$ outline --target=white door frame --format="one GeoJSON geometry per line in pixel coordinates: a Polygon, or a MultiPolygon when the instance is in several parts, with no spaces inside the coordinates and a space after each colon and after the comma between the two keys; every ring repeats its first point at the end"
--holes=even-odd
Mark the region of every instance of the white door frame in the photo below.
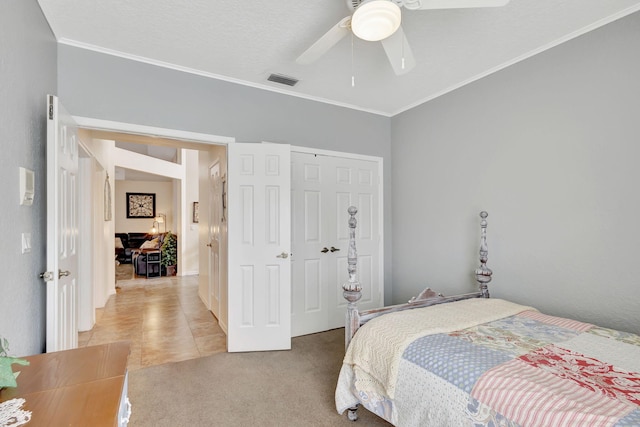
{"type": "MultiPolygon", "coordinates": [[[[229,137],[164,128],[121,122],[98,119],[80,116],[72,116],[79,128],[112,132],[117,132],[138,135],[161,137],[181,140],[187,142],[193,142],[205,145],[226,145],[231,143],[235,143],[235,138],[229,137]]],[[[108,253],[105,252],[102,257],[96,252],[92,255],[95,262],[107,265],[108,262],[113,262],[112,251],[108,253]]],[[[186,231],[187,223],[183,220],[182,225],[182,236],[186,231]]],[[[90,269],[90,265],[80,264],[78,269],[90,269]]],[[[80,200],[79,203],[90,203],[90,200],[80,200]]],[[[98,305],[96,305],[90,309],[93,311],[98,305]]],[[[93,286],[100,286],[96,282],[93,286]]]]}
{"type": "Polygon", "coordinates": [[[79,162],[78,203],[78,225],[79,243],[78,266],[78,331],[89,331],[95,324],[94,291],[93,286],[84,286],[93,283],[93,271],[95,254],[93,241],[94,217],[92,213],[94,209],[94,179],[93,181],[95,160],[90,154],[86,152],[83,144],[79,142],[79,152],[85,151],[87,157],[80,156],[79,162]]]}
{"type": "Polygon", "coordinates": [[[226,144],[235,142],[235,138],[210,134],[201,133],[165,128],[113,121],[77,116],[72,116],[80,128],[135,134],[149,136],[157,136],[206,144],[226,144]]]}
{"type": "MultiPolygon", "coordinates": [[[[380,285],[378,290],[372,290],[372,295],[375,291],[379,293],[379,301],[384,302],[384,188],[383,165],[383,158],[381,157],[342,152],[304,147],[291,145],[291,151],[295,152],[345,158],[350,159],[364,160],[377,163],[378,167],[379,187],[379,195],[380,199],[378,217],[379,215],[379,246],[378,250],[380,259],[378,268],[379,268],[380,285]]],[[[348,226],[345,223],[345,228],[348,226]]]]}

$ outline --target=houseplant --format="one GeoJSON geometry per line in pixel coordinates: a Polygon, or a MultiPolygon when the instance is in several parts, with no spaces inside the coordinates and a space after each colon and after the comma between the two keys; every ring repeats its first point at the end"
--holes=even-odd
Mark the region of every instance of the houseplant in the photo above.
{"type": "Polygon", "coordinates": [[[0,389],[7,387],[16,387],[17,385],[16,379],[20,372],[13,372],[11,366],[13,364],[27,365],[30,363],[26,360],[8,356],[8,341],[4,338],[0,337],[0,389]]]}
{"type": "Polygon", "coordinates": [[[161,265],[165,267],[167,276],[176,276],[177,256],[177,236],[170,231],[168,231],[165,236],[161,246],[161,265]]]}

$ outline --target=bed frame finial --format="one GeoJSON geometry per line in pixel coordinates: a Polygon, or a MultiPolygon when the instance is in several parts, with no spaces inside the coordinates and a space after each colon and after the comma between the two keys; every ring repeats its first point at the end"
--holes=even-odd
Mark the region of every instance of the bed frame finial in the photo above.
{"type": "Polygon", "coordinates": [[[486,266],[488,258],[488,248],[486,240],[486,235],[487,223],[486,219],[489,214],[485,211],[480,212],[481,222],[481,240],[479,253],[480,257],[480,266],[475,270],[476,279],[479,285],[480,290],[484,298],[489,298],[488,284],[491,280],[493,271],[486,266]]]}
{"type": "Polygon", "coordinates": [[[361,287],[356,277],[357,267],[357,254],[355,238],[355,231],[357,224],[355,216],[358,211],[356,207],[352,206],[347,209],[350,216],[348,221],[349,231],[349,245],[347,262],[348,260],[348,273],[349,277],[348,282],[343,283],[343,289],[346,291],[360,291],[361,287]]]}
{"type": "Polygon", "coordinates": [[[360,325],[359,312],[358,314],[357,303],[362,297],[362,288],[356,276],[357,270],[357,254],[355,236],[355,231],[357,223],[355,216],[358,211],[356,207],[352,206],[347,209],[349,216],[348,224],[349,228],[349,244],[347,261],[348,265],[348,281],[342,285],[343,291],[343,296],[347,301],[345,340],[345,349],[349,344],[351,338],[360,325]]]}

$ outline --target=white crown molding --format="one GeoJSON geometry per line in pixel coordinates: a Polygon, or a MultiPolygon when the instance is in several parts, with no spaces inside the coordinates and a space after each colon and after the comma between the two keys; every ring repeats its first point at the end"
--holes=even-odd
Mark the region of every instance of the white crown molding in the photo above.
{"type": "Polygon", "coordinates": [[[368,109],[346,103],[342,103],[324,98],[312,96],[256,83],[203,71],[170,63],[106,48],[66,38],[60,38],[57,43],[118,57],[134,61],[187,73],[246,86],[277,93],[332,105],[387,117],[392,116],[388,113],[372,109],[368,109]]]}
{"type": "Polygon", "coordinates": [[[640,5],[635,5],[595,22],[569,34],[511,60],[461,82],[460,83],[438,92],[430,96],[410,104],[390,115],[392,117],[402,113],[473,82],[529,58],[573,39],[603,26],[636,12],[640,10],[640,5]]]}

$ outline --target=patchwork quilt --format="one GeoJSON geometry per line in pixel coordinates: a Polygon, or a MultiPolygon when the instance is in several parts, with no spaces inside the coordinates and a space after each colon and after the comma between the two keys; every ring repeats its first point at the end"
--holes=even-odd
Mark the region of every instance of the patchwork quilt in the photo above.
{"type": "MultiPolygon", "coordinates": [[[[512,307],[516,313],[461,328],[453,327],[446,331],[429,329],[428,320],[419,322],[425,325],[409,342],[399,339],[397,363],[391,364],[376,341],[389,342],[388,336],[378,340],[370,338],[353,346],[359,350],[348,351],[341,370],[336,391],[336,404],[339,414],[358,403],[397,426],[626,426],[640,426],[640,336],[540,313],[527,307],[512,307]]],[[[468,312],[471,308],[486,306],[490,300],[478,299],[471,303],[463,301],[441,305],[453,309],[452,320],[458,317],[457,311],[468,312]]],[[[426,320],[434,306],[395,314],[423,311],[426,320]]],[[[366,324],[353,339],[366,338],[367,333],[360,335],[366,324]]]]}

